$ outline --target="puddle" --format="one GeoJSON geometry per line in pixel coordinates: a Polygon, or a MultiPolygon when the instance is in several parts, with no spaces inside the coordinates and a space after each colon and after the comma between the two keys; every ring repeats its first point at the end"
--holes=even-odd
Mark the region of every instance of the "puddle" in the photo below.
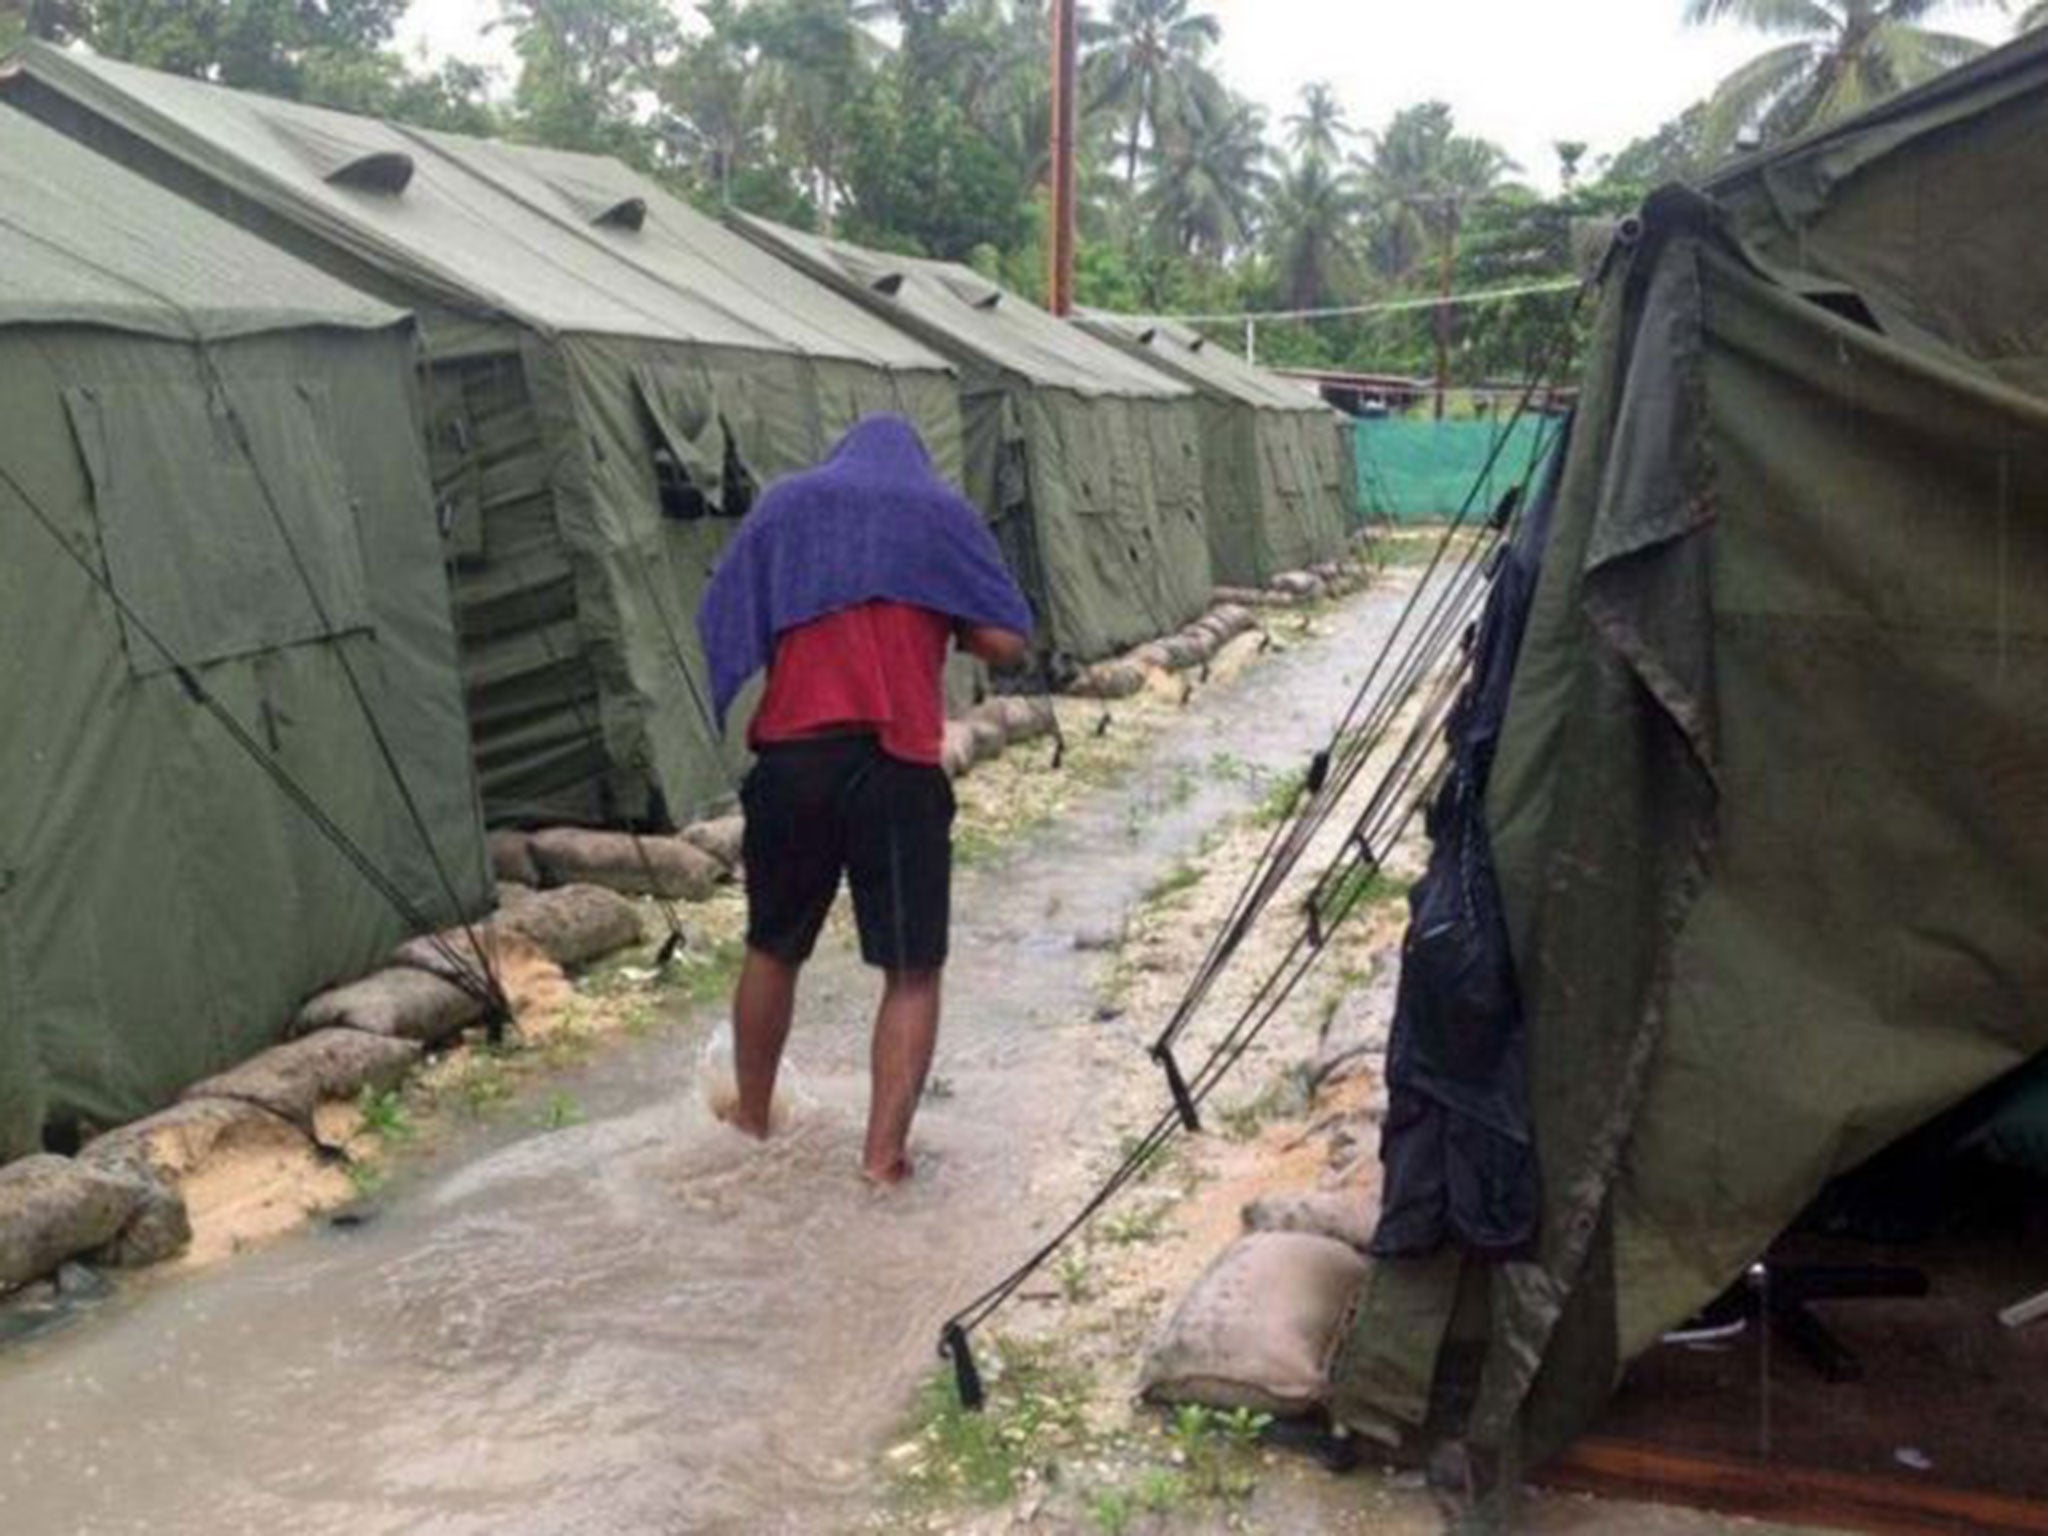
{"type": "Polygon", "coordinates": [[[1208,827],[1261,794],[1254,775],[1216,771],[1223,760],[1274,773],[1301,767],[1368,667],[1406,591],[1390,585],[1325,620],[1326,636],[1201,692],[1126,783],[1084,796],[1072,816],[961,879],[937,1073],[950,1088],[919,1115],[917,1181],[881,1196],[857,1179],[872,982],[842,945],[825,950],[806,976],[791,1051],[802,1085],[787,1134],[762,1146],[734,1135],[711,1117],[697,1071],[711,1021],[704,1018],[613,1048],[566,1080],[588,1119],[566,1130],[482,1129],[411,1170],[360,1227],[314,1229],[214,1271],[128,1288],[68,1329],[0,1351],[0,1530],[11,1536],[128,1532],[435,1533],[815,1532],[845,1527],[867,1509],[871,1456],[935,1361],[937,1323],[1030,1247],[1036,1230],[1065,1213],[1067,1193],[1047,1177],[1096,1112],[1085,1036],[1105,955],[1075,949],[1074,935],[1112,928],[1208,827]]]}

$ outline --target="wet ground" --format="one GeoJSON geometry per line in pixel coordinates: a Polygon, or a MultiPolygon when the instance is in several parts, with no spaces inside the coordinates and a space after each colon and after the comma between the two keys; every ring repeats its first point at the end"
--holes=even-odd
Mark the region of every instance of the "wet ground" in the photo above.
{"type": "Polygon", "coordinates": [[[399,1179],[363,1226],[313,1230],[208,1273],[127,1291],[76,1327],[0,1355],[0,1530],[11,1536],[113,1532],[557,1533],[830,1531],[854,1523],[872,1504],[872,1460],[934,1362],[938,1321],[1016,1259],[1076,1192],[1065,1148],[1092,1128],[1100,1097],[1087,1050],[1101,958],[1074,938],[1106,931],[1210,828],[1260,794],[1257,774],[1209,771],[1220,761],[1277,771],[1298,768],[1341,710],[1390,626],[1406,588],[1388,585],[1324,618],[1321,637],[1198,693],[1128,781],[1086,794],[1060,823],[960,879],[937,1098],[918,1122],[919,1179],[908,1190],[877,1196],[856,1178],[872,986],[836,932],[806,983],[792,1053],[806,1101],[787,1136],[758,1148],[709,1120],[694,1071],[712,1011],[606,1053],[572,1082],[586,1123],[543,1133],[527,1124],[479,1131],[399,1179]]]}

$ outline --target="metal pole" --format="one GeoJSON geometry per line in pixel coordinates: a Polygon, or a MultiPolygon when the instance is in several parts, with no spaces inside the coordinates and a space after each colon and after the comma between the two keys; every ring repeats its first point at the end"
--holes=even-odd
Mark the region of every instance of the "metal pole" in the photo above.
{"type": "Polygon", "coordinates": [[[1256,344],[1256,320],[1248,314],[1245,320],[1245,354],[1247,362],[1257,363],[1256,344]]]}
{"type": "Polygon", "coordinates": [[[1052,0],[1051,183],[1052,195],[1048,293],[1051,313],[1065,317],[1072,313],[1075,258],[1075,150],[1077,115],[1077,0],[1052,0]]]}

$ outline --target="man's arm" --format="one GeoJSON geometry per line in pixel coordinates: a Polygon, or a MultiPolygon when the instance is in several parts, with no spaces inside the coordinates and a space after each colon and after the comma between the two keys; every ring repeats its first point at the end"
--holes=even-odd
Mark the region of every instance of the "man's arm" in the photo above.
{"type": "Polygon", "coordinates": [[[1028,643],[1023,635],[1000,627],[961,625],[957,631],[960,647],[997,671],[1007,671],[1021,666],[1028,657],[1028,643]]]}

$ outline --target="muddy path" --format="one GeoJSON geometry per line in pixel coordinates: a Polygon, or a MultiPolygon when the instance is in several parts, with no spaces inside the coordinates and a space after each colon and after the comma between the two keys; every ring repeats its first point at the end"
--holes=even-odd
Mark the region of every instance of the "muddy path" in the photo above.
{"type": "Polygon", "coordinates": [[[1096,1013],[1103,956],[1075,939],[1111,931],[1166,871],[1324,737],[1392,625],[1407,585],[1389,582],[1326,613],[1315,637],[1197,692],[1124,781],[1080,794],[1068,816],[962,873],[936,1095],[918,1122],[919,1179],[905,1192],[876,1196],[855,1178],[872,988],[837,920],[805,985],[791,1055],[803,1098],[788,1134],[759,1148],[711,1121],[696,1083],[697,1056],[717,1011],[674,1004],[663,1029],[609,1049],[570,1076],[583,1123],[544,1130],[528,1119],[477,1128],[405,1171],[359,1227],[318,1227],[218,1269],[125,1291],[77,1327],[0,1354],[0,1530],[11,1536],[113,1532],[475,1533],[829,1531],[858,1522],[874,1499],[873,1460],[933,1364],[938,1321],[1020,1255],[1081,1188],[1071,1146],[1098,1136],[1105,1097],[1096,1013]]]}

